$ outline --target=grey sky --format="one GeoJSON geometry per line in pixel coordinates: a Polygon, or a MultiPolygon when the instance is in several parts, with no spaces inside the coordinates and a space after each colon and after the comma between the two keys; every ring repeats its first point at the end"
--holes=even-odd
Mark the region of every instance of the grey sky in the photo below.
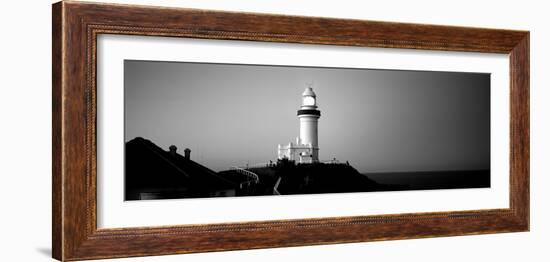
{"type": "Polygon", "coordinates": [[[313,81],[321,117],[319,121],[320,160],[336,159],[349,162],[361,172],[378,171],[410,171],[488,169],[490,161],[490,76],[486,74],[353,69],[291,67],[135,61],[125,61],[125,141],[140,136],[149,139],[166,150],[173,143],[180,151],[187,147],[192,150],[191,158],[217,171],[224,170],[236,165],[252,164],[275,160],[277,156],[277,145],[294,141],[299,132],[299,123],[296,114],[301,102],[301,95],[307,83],[313,81]]]}

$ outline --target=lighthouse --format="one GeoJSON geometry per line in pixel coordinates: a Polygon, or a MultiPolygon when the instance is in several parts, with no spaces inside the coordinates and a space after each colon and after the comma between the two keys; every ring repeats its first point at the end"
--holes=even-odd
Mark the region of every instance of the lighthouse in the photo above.
{"type": "Polygon", "coordinates": [[[319,110],[317,109],[316,96],[311,86],[308,86],[302,94],[302,101],[300,109],[296,112],[300,123],[300,131],[295,143],[290,142],[288,145],[278,145],[278,159],[288,159],[300,163],[314,163],[319,161],[318,129],[318,121],[321,115],[319,110]]]}

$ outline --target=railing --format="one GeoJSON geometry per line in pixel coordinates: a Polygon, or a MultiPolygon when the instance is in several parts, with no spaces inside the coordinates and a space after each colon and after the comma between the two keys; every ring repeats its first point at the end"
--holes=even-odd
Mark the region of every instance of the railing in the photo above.
{"type": "Polygon", "coordinates": [[[260,182],[259,181],[259,176],[255,173],[240,167],[235,167],[235,166],[230,169],[237,171],[236,172],[243,175],[244,175],[248,177],[253,181],[256,183],[260,182]]]}
{"type": "MultiPolygon", "coordinates": [[[[241,167],[232,167],[234,168],[238,168],[246,170],[247,169],[253,168],[272,167],[278,165],[274,162],[266,162],[264,163],[246,164],[245,166],[241,167]]],[[[343,164],[343,163],[336,159],[331,159],[329,160],[319,160],[318,163],[331,164],[343,164]]]]}
{"type": "Polygon", "coordinates": [[[264,162],[266,163],[261,163],[247,164],[241,167],[237,167],[240,168],[245,169],[254,168],[258,168],[269,167],[276,166],[276,163],[274,162],[264,162]]]}

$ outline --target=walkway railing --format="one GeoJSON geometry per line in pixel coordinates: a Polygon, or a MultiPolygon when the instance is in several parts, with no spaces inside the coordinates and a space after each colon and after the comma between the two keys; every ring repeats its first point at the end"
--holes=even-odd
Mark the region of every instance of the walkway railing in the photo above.
{"type": "Polygon", "coordinates": [[[260,182],[259,181],[259,176],[255,173],[250,171],[243,168],[234,166],[234,167],[230,168],[238,173],[244,175],[248,177],[253,181],[256,183],[260,182]]]}
{"type": "Polygon", "coordinates": [[[276,166],[276,163],[272,162],[264,162],[266,163],[261,163],[247,164],[243,166],[240,167],[238,167],[243,169],[256,168],[271,167],[276,166]]]}
{"type": "Polygon", "coordinates": [[[333,159],[329,160],[320,160],[319,162],[327,164],[339,164],[340,162],[340,161],[336,159],[333,159]]]}

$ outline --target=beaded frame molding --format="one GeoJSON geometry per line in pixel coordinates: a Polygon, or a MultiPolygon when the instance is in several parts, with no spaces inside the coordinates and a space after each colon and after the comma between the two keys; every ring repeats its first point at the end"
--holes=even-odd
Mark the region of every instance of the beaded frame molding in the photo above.
{"type": "Polygon", "coordinates": [[[213,11],[190,9],[124,5],[64,1],[53,4],[52,87],[53,199],[52,242],[53,257],[61,261],[247,249],[433,237],[529,231],[529,31],[521,31],[368,21],[213,11]],[[510,59],[510,207],[505,209],[361,216],[252,222],[107,229],[97,229],[96,168],[96,43],[99,34],[158,36],[312,44],[494,53],[508,54],[510,59]]]}

